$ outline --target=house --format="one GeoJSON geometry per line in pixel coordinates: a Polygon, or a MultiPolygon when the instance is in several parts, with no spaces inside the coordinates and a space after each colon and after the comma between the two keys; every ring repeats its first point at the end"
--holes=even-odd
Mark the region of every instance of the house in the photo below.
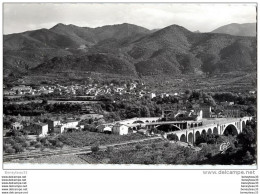
{"type": "Polygon", "coordinates": [[[128,129],[130,128],[126,125],[118,123],[117,123],[113,126],[112,131],[113,134],[123,135],[127,135],[128,133],[128,129]]]}
{"type": "Polygon", "coordinates": [[[63,123],[61,124],[66,128],[77,128],[77,127],[79,123],[79,121],[75,120],[68,120],[63,123]]]}
{"type": "Polygon", "coordinates": [[[19,86],[15,86],[10,90],[14,91],[18,94],[27,94],[31,92],[32,88],[29,86],[21,85],[19,86]]]}
{"type": "Polygon", "coordinates": [[[18,122],[15,122],[11,124],[11,128],[14,130],[19,130],[23,129],[23,125],[22,124],[18,122]]]}
{"type": "Polygon", "coordinates": [[[17,94],[13,91],[9,90],[3,90],[3,95],[14,95],[17,94]]]}
{"type": "Polygon", "coordinates": [[[63,133],[65,129],[65,126],[63,125],[58,125],[54,127],[53,130],[55,133],[63,133]]]}
{"type": "Polygon", "coordinates": [[[62,133],[68,129],[81,129],[85,127],[83,125],[79,125],[79,121],[75,120],[68,120],[64,122],[56,121],[48,120],[48,122],[49,122],[52,124],[51,128],[53,128],[49,131],[52,131],[56,133],[62,133]]]}
{"type": "Polygon", "coordinates": [[[156,97],[156,94],[154,93],[150,93],[149,96],[151,99],[156,97]]]}
{"type": "Polygon", "coordinates": [[[28,126],[26,129],[30,131],[30,133],[36,135],[43,136],[47,135],[48,131],[48,124],[44,123],[42,123],[38,122],[28,126]]]}
{"type": "Polygon", "coordinates": [[[195,121],[197,121],[202,120],[203,116],[203,111],[201,110],[195,110],[192,115],[193,116],[195,121]]]}
{"type": "Polygon", "coordinates": [[[54,130],[54,128],[62,123],[58,120],[52,119],[48,119],[47,122],[49,128],[49,132],[55,131],[54,130]]]}

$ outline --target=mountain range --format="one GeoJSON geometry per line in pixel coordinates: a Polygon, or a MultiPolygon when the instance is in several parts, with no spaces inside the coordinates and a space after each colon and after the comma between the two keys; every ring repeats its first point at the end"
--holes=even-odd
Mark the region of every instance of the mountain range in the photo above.
{"type": "Polygon", "coordinates": [[[233,23],[231,24],[225,25],[218,28],[212,31],[212,33],[219,33],[228,34],[236,36],[249,36],[256,37],[256,23],[247,23],[241,24],[233,23]]]}
{"type": "Polygon", "coordinates": [[[244,71],[256,71],[256,37],[229,35],[225,27],[214,30],[212,33],[195,33],[188,30],[181,26],[173,25],[161,29],[151,30],[131,24],[124,23],[124,24],[104,26],[96,28],[80,27],[73,25],[58,24],[49,29],[42,29],[20,33],[7,35],[3,36],[4,68],[4,76],[16,74],[22,75],[26,73],[30,75],[42,75],[67,73],[94,72],[104,74],[114,74],[137,77],[144,76],[164,75],[170,77],[182,74],[196,74],[221,72],[244,71]]]}

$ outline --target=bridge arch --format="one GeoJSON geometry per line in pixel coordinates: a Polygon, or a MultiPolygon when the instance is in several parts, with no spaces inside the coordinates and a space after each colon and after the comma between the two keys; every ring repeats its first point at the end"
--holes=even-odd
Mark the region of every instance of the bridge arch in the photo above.
{"type": "Polygon", "coordinates": [[[212,129],[210,127],[207,132],[208,135],[211,135],[212,133],[212,129]]]}
{"type": "Polygon", "coordinates": [[[193,143],[193,133],[191,131],[188,135],[188,141],[189,143],[193,143]]]}
{"type": "Polygon", "coordinates": [[[234,135],[232,136],[237,135],[238,135],[238,130],[236,126],[232,124],[230,124],[226,126],[223,132],[223,135],[229,136],[227,135],[234,135]]]}
{"type": "Polygon", "coordinates": [[[138,123],[145,123],[143,121],[139,120],[135,121],[134,120],[133,124],[138,123]]]}
{"type": "Polygon", "coordinates": [[[246,125],[245,121],[242,121],[242,131],[246,126],[246,125]]]}
{"type": "Polygon", "coordinates": [[[213,130],[213,134],[218,135],[218,131],[217,127],[214,127],[213,130]]]}
{"type": "Polygon", "coordinates": [[[154,128],[156,128],[161,131],[168,132],[174,131],[178,131],[181,130],[178,126],[171,124],[162,124],[164,125],[159,125],[154,128]]]}
{"type": "Polygon", "coordinates": [[[195,142],[199,136],[200,138],[200,132],[198,131],[196,131],[195,136],[195,142]]]}
{"type": "Polygon", "coordinates": [[[182,134],[180,138],[181,143],[182,142],[186,142],[186,138],[185,134],[182,134]]]}

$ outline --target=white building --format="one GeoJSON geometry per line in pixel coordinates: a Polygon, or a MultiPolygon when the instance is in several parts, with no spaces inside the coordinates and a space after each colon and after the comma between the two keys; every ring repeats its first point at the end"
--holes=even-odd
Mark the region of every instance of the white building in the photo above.
{"type": "Polygon", "coordinates": [[[117,124],[114,125],[112,129],[112,133],[114,134],[123,135],[127,135],[128,133],[128,129],[130,128],[126,125],[117,123],[117,124]]]}
{"type": "Polygon", "coordinates": [[[65,128],[77,128],[77,127],[79,123],[79,121],[73,120],[68,120],[62,124],[65,128]]]}
{"type": "Polygon", "coordinates": [[[60,122],[58,123],[54,123],[56,124],[58,124],[53,127],[53,131],[56,133],[63,133],[63,132],[67,130],[65,129],[80,129],[84,126],[79,126],[79,121],[73,120],[68,120],[62,123],[60,122]]]}
{"type": "Polygon", "coordinates": [[[40,123],[35,123],[25,128],[28,129],[29,129],[30,133],[41,136],[43,136],[47,135],[48,131],[48,124],[42,123],[38,122],[40,123]]]}

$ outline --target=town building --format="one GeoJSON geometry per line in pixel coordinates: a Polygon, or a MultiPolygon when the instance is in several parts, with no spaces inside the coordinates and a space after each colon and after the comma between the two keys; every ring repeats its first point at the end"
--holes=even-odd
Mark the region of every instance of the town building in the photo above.
{"type": "Polygon", "coordinates": [[[211,118],[212,111],[211,110],[211,106],[201,106],[201,110],[203,111],[203,118],[211,118]]]}
{"type": "Polygon", "coordinates": [[[128,133],[129,126],[128,128],[128,126],[123,124],[118,123],[114,125],[112,129],[112,133],[114,134],[123,135],[127,135],[128,133]]]}
{"type": "Polygon", "coordinates": [[[62,125],[66,128],[77,128],[77,127],[79,123],[79,121],[75,120],[68,120],[62,123],[62,125]]]}
{"type": "Polygon", "coordinates": [[[61,122],[59,120],[49,119],[48,118],[47,123],[49,128],[49,132],[53,132],[55,127],[61,124],[61,122]]]}
{"type": "Polygon", "coordinates": [[[43,136],[47,135],[48,131],[48,124],[44,123],[43,123],[37,122],[39,123],[35,123],[26,127],[26,131],[27,129],[30,133],[31,134],[42,136],[43,136]]]}

